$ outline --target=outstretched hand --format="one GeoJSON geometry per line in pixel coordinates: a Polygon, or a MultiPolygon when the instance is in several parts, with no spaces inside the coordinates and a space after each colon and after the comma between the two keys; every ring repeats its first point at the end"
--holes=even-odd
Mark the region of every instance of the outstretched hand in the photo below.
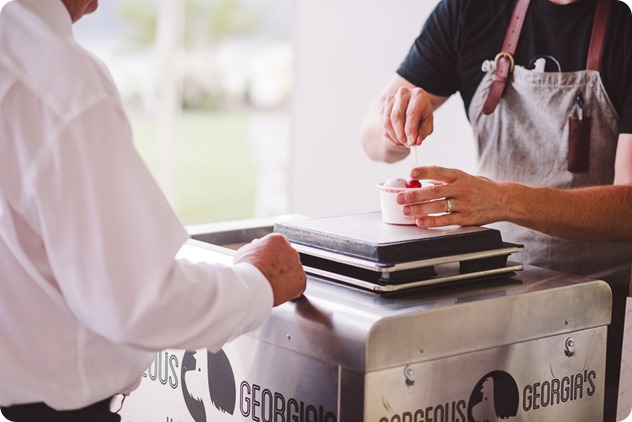
{"type": "Polygon", "coordinates": [[[306,288],[306,275],[301,264],[298,253],[284,236],[276,233],[272,233],[239,248],[234,256],[234,263],[245,262],[252,264],[262,272],[272,287],[275,307],[287,301],[300,297],[306,288]]]}
{"type": "Polygon", "coordinates": [[[417,225],[424,228],[437,227],[452,225],[482,225],[494,222],[506,220],[509,198],[504,184],[495,182],[485,177],[474,176],[459,170],[440,167],[417,167],[411,171],[410,176],[414,179],[428,179],[437,182],[421,189],[409,190],[398,194],[397,201],[402,207],[402,212],[406,215],[415,215],[417,225]]]}

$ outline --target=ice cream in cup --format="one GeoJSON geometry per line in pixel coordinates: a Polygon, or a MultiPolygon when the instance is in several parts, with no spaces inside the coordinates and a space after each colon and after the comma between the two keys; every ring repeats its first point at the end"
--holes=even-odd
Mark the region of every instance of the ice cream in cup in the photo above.
{"type": "Polygon", "coordinates": [[[412,216],[405,216],[402,212],[402,206],[396,202],[396,197],[398,193],[406,190],[420,188],[422,187],[420,182],[416,180],[407,181],[406,179],[396,177],[377,184],[380,196],[382,216],[383,222],[388,224],[403,225],[415,225],[417,220],[412,216]]]}

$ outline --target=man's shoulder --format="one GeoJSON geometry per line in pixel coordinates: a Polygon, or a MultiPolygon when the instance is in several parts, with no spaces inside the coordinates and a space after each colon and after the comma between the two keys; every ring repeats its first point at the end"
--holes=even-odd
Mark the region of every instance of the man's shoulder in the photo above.
{"type": "Polygon", "coordinates": [[[4,66],[8,72],[12,73],[15,79],[26,87],[46,105],[59,113],[71,113],[101,99],[115,94],[115,90],[104,64],[73,42],[50,39],[36,45],[36,48],[24,48],[1,52],[4,66]]]}
{"type": "Polygon", "coordinates": [[[441,0],[438,4],[439,6],[443,5],[445,7],[471,13],[478,12],[481,14],[485,14],[493,11],[510,9],[512,10],[515,4],[515,1],[499,0],[441,0]]]}
{"type": "Polygon", "coordinates": [[[613,2],[613,7],[610,15],[614,22],[611,22],[609,26],[616,33],[620,36],[625,36],[630,34],[632,30],[632,13],[629,5],[624,2],[619,0],[613,2]]]}
{"type": "Polygon", "coordinates": [[[620,61],[628,66],[632,66],[632,13],[629,6],[624,2],[617,0],[613,4],[608,24],[608,28],[610,32],[605,45],[605,55],[613,57],[615,62],[620,61]]]}
{"type": "Polygon", "coordinates": [[[632,19],[630,6],[625,1],[619,0],[617,0],[613,2],[613,6],[615,14],[621,14],[622,16],[623,17],[628,19],[628,20],[632,19]]]}
{"type": "Polygon", "coordinates": [[[435,19],[451,21],[454,26],[482,28],[498,27],[497,20],[505,21],[513,9],[515,2],[510,0],[441,0],[437,5],[434,12],[435,19]]]}
{"type": "Polygon", "coordinates": [[[8,19],[12,16],[2,14],[0,36],[0,65],[4,74],[23,86],[34,95],[40,98],[42,102],[60,114],[75,110],[83,104],[95,101],[95,96],[101,97],[115,94],[109,73],[101,62],[83,48],[68,34],[63,33],[60,29],[41,20],[39,27],[33,28],[32,22],[38,18],[24,19],[8,19]]]}

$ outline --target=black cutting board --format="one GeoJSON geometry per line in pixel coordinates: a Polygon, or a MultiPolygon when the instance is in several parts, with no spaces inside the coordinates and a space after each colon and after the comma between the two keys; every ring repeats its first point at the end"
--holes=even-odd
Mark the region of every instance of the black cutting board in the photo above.
{"type": "Polygon", "coordinates": [[[285,235],[290,241],[345,255],[352,256],[385,264],[406,262],[502,248],[504,246],[499,230],[475,226],[464,227],[456,226],[428,229],[423,229],[416,226],[402,226],[383,223],[381,219],[381,211],[362,214],[289,221],[275,224],[273,231],[285,235]]]}

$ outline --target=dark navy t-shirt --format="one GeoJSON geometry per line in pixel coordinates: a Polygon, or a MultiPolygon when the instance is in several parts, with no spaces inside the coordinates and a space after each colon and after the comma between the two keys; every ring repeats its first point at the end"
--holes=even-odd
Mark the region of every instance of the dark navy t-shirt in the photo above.
{"type": "MultiPolygon", "coordinates": [[[[501,49],[505,35],[515,4],[515,0],[441,0],[425,23],[421,32],[397,72],[403,78],[435,95],[447,96],[460,92],[467,111],[474,94],[485,73],[480,68],[484,61],[493,59],[501,49]]],[[[547,0],[532,0],[527,13],[515,55],[515,63],[531,69],[536,58],[542,57],[546,59],[546,71],[576,71],[585,69],[593,22],[596,0],[581,0],[565,5],[558,5],[547,0]]],[[[608,24],[602,61],[601,76],[606,91],[621,120],[620,133],[632,133],[632,15],[626,3],[614,0],[608,24]]]]}

